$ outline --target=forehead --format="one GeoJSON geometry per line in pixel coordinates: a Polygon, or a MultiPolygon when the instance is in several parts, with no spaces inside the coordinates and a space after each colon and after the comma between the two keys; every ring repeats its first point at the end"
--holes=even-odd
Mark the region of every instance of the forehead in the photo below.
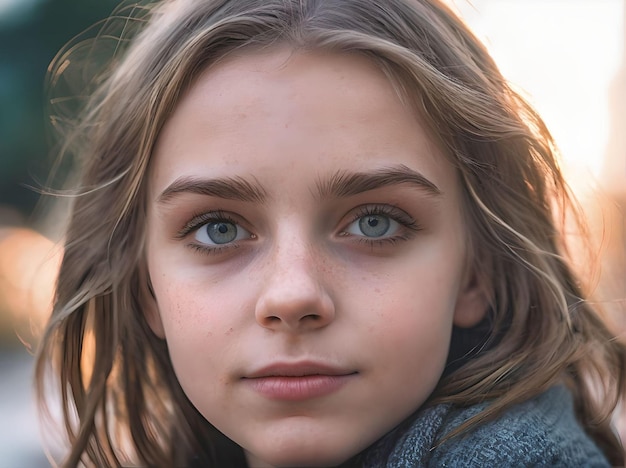
{"type": "Polygon", "coordinates": [[[159,136],[152,161],[152,185],[155,190],[161,189],[180,175],[194,175],[199,172],[214,177],[239,175],[242,171],[264,178],[271,185],[273,180],[296,168],[323,178],[325,170],[333,171],[371,169],[400,164],[415,168],[448,191],[454,172],[419,114],[401,101],[391,82],[376,63],[362,55],[321,51],[297,51],[285,46],[263,50],[245,50],[229,56],[205,70],[182,98],[159,136]],[[324,165],[313,164],[303,170],[302,159],[316,162],[324,159],[324,165]]]}

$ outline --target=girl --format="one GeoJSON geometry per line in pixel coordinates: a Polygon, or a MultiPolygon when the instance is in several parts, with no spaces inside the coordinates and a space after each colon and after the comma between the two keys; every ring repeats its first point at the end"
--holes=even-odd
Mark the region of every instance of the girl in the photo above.
{"type": "MultiPolygon", "coordinates": [[[[621,446],[610,426],[610,415],[624,394],[624,350],[598,318],[569,267],[559,221],[572,205],[557,163],[553,142],[541,119],[508,86],[484,48],[446,6],[434,0],[170,0],[136,9],[141,31],[104,76],[66,141],[66,150],[82,162],[81,190],[72,209],[52,315],[38,355],[37,384],[43,400],[51,370],[59,384],[64,420],[71,448],[62,465],[223,466],[604,466],[623,463],[621,446]]],[[[52,77],[55,81],[73,67],[63,55],[52,77]]]]}

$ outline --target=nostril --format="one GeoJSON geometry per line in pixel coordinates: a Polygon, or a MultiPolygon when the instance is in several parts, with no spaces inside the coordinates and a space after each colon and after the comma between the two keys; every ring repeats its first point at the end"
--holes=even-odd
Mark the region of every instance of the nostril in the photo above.
{"type": "Polygon", "coordinates": [[[288,291],[280,288],[271,287],[260,296],[255,307],[255,318],[258,324],[266,328],[296,331],[310,330],[324,327],[333,321],[335,311],[334,303],[323,289],[317,287],[295,288],[288,291]]]}

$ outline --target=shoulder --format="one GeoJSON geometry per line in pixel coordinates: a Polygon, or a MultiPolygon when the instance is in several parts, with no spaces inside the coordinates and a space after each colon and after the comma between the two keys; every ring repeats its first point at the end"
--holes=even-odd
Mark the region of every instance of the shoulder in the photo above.
{"type": "MultiPolygon", "coordinates": [[[[603,454],[586,434],[575,417],[571,395],[565,387],[555,387],[528,401],[511,407],[496,419],[481,425],[466,433],[444,442],[431,452],[429,466],[455,467],[514,466],[574,466],[605,467],[609,465],[603,454]]],[[[444,435],[484,409],[487,405],[478,405],[470,408],[451,410],[443,422],[439,435],[444,435]]]]}

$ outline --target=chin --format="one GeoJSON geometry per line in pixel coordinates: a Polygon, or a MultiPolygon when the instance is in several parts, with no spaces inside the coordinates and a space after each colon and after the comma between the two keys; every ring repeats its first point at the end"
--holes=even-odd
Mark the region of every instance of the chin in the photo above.
{"type": "Polygon", "coordinates": [[[322,444],[307,444],[304,448],[301,443],[297,443],[283,449],[277,444],[270,450],[264,450],[254,453],[246,451],[246,457],[251,468],[271,467],[280,468],[309,467],[334,467],[348,460],[358,452],[348,452],[345,447],[338,449],[335,447],[326,447],[322,444]]]}
{"type": "Polygon", "coordinates": [[[341,457],[336,458],[322,455],[319,449],[316,453],[309,456],[301,454],[295,454],[292,456],[285,456],[285,454],[275,454],[274,458],[262,459],[254,457],[248,457],[248,463],[251,468],[264,468],[268,467],[277,468],[314,467],[335,467],[346,461],[349,458],[341,457]]]}

